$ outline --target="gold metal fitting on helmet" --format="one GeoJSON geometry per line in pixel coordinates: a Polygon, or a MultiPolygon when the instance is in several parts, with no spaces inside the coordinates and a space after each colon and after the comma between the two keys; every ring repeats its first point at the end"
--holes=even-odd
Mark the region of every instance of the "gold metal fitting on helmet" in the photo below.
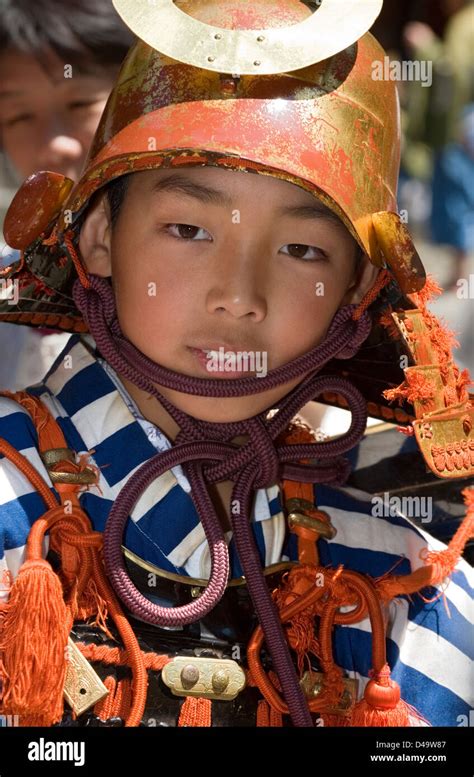
{"type": "MultiPolygon", "coordinates": [[[[245,75],[263,75],[294,71],[311,65],[335,55],[355,42],[369,29],[379,14],[384,0],[360,0],[356,3],[349,3],[345,0],[324,0],[316,12],[301,21],[291,25],[259,29],[225,28],[204,22],[185,12],[187,3],[174,2],[170,0],[154,0],[153,5],[147,0],[113,0],[113,5],[129,28],[142,40],[153,48],[171,58],[195,67],[222,73],[245,75]],[[176,34],[170,36],[170,30],[175,30],[176,34]]],[[[243,2],[243,22],[248,16],[248,8],[243,2]]],[[[277,3],[273,2],[269,10],[270,17],[276,9],[277,3]]]]}

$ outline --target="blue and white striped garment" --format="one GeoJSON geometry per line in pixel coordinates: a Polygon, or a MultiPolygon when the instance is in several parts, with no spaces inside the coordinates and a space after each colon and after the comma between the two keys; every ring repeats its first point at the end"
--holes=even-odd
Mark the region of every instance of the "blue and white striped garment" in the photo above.
{"type": "MultiPolygon", "coordinates": [[[[96,356],[92,339],[73,335],[43,381],[27,389],[42,399],[61,427],[69,446],[78,453],[95,450],[91,460],[100,470],[99,490],[95,485],[80,495],[81,505],[89,515],[96,531],[102,531],[113,502],[126,482],[142,463],[171,444],[160,430],[141,417],[138,409],[109,365],[96,356]]],[[[394,679],[401,685],[403,699],[417,708],[433,726],[467,726],[473,706],[473,569],[462,560],[447,586],[423,591],[426,600],[443,590],[445,595],[427,604],[420,596],[396,598],[387,608],[388,657],[394,679]]],[[[317,504],[329,513],[337,534],[332,541],[319,541],[320,560],[323,565],[343,566],[376,578],[396,568],[396,574],[408,573],[423,564],[419,552],[426,547],[437,549],[445,547],[401,515],[374,517],[370,495],[350,488],[317,487],[317,504]]],[[[207,579],[210,571],[210,558],[205,536],[190,495],[190,487],[180,465],[151,483],[134,507],[125,532],[124,544],[138,556],[165,571],[207,579]]],[[[0,457],[0,576],[7,569],[15,577],[23,560],[29,527],[45,510],[43,501],[10,460],[0,457]]],[[[296,537],[287,533],[278,485],[257,492],[253,505],[252,526],[264,566],[284,560],[297,560],[296,537]]],[[[359,679],[359,699],[363,692],[371,666],[371,633],[368,619],[355,625],[335,627],[335,660],[350,677],[359,679]]],[[[28,412],[12,400],[0,396],[0,434],[27,457],[54,490],[38,451],[37,433],[28,412]]],[[[233,578],[242,574],[230,531],[228,536],[233,578]]]]}

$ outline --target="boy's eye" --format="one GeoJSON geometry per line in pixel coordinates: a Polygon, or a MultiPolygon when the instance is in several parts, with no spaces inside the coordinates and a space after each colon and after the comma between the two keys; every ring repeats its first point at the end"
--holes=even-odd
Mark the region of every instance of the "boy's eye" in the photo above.
{"type": "Polygon", "coordinates": [[[72,102],[68,104],[68,109],[72,110],[76,110],[84,108],[93,107],[96,103],[100,102],[101,98],[93,99],[80,101],[80,100],[72,102]]]}
{"type": "Polygon", "coordinates": [[[13,117],[4,121],[4,126],[11,127],[22,122],[26,122],[31,120],[34,116],[32,114],[28,114],[24,113],[26,114],[21,114],[13,117]]]}
{"type": "MultiPolygon", "coordinates": [[[[185,224],[167,224],[166,229],[172,236],[178,239],[190,240],[190,241],[197,237],[200,232],[206,233],[210,237],[209,233],[204,228],[200,228],[196,226],[185,224]]],[[[202,237],[198,240],[206,240],[209,238],[202,237]]]]}
{"type": "Polygon", "coordinates": [[[325,260],[329,257],[326,252],[319,248],[302,244],[288,244],[282,248],[288,248],[289,252],[281,250],[294,258],[304,261],[312,262],[311,261],[325,260]],[[306,256],[309,251],[314,253],[312,255],[306,256]]]}

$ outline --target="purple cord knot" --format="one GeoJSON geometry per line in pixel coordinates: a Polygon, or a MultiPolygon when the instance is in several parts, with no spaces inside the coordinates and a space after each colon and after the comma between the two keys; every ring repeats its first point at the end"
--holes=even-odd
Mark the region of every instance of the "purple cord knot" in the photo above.
{"type": "Polygon", "coordinates": [[[269,488],[279,481],[280,477],[280,463],[277,448],[262,420],[257,418],[252,426],[251,444],[254,448],[255,476],[253,480],[253,489],[269,488]]]}

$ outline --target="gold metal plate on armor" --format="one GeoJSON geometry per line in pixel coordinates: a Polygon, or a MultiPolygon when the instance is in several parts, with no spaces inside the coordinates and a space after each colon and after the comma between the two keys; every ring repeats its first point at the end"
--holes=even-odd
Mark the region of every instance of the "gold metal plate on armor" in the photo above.
{"type": "Polygon", "coordinates": [[[244,672],[237,662],[230,659],[207,658],[203,657],[197,658],[190,656],[176,656],[163,668],[161,676],[163,681],[175,696],[192,696],[218,700],[233,700],[246,685],[246,677],[244,672]]]}
{"type": "Polygon", "coordinates": [[[80,472],[54,471],[50,467],[62,461],[69,461],[76,464],[76,457],[73,450],[66,448],[56,448],[43,451],[40,455],[48,471],[50,478],[53,483],[77,484],[86,485],[97,483],[97,474],[91,468],[86,468],[80,472]]]}
{"type": "Polygon", "coordinates": [[[349,3],[345,0],[325,0],[312,15],[300,22],[289,26],[264,29],[230,29],[203,23],[181,9],[171,0],[113,0],[113,5],[128,27],[148,45],[171,58],[196,67],[218,72],[243,75],[274,74],[293,71],[312,65],[338,53],[354,43],[369,30],[382,9],[382,0],[359,0],[355,3],[349,3]]]}
{"type": "Polygon", "coordinates": [[[313,504],[306,500],[294,497],[289,499],[286,504],[286,508],[288,512],[288,523],[290,530],[295,526],[300,526],[313,530],[326,539],[332,539],[337,535],[337,530],[332,526],[328,514],[324,513],[328,520],[321,520],[316,516],[309,514],[309,511],[322,513],[324,512],[320,510],[313,504]]]}
{"type": "Polygon", "coordinates": [[[442,478],[461,478],[472,477],[474,473],[474,407],[467,408],[465,403],[442,410],[426,414],[423,418],[413,421],[413,427],[417,441],[426,463],[436,476],[442,478]]]}
{"type": "Polygon", "coordinates": [[[74,463],[75,461],[75,456],[74,451],[68,448],[54,448],[41,452],[41,457],[46,467],[48,468],[53,465],[65,460],[74,463]]]}
{"type": "Polygon", "coordinates": [[[69,660],[64,687],[64,696],[67,702],[73,710],[75,714],[79,716],[107,695],[109,692],[105,685],[70,637],[68,640],[68,656],[69,660]]]}
{"type": "MultiPolygon", "coordinates": [[[[325,708],[324,712],[331,714],[344,715],[349,715],[357,700],[358,688],[358,680],[354,678],[343,678],[344,688],[343,694],[339,704],[335,707],[325,708]]],[[[300,681],[301,686],[307,699],[316,699],[323,689],[324,674],[320,672],[311,672],[307,671],[303,675],[300,681]]]]}

